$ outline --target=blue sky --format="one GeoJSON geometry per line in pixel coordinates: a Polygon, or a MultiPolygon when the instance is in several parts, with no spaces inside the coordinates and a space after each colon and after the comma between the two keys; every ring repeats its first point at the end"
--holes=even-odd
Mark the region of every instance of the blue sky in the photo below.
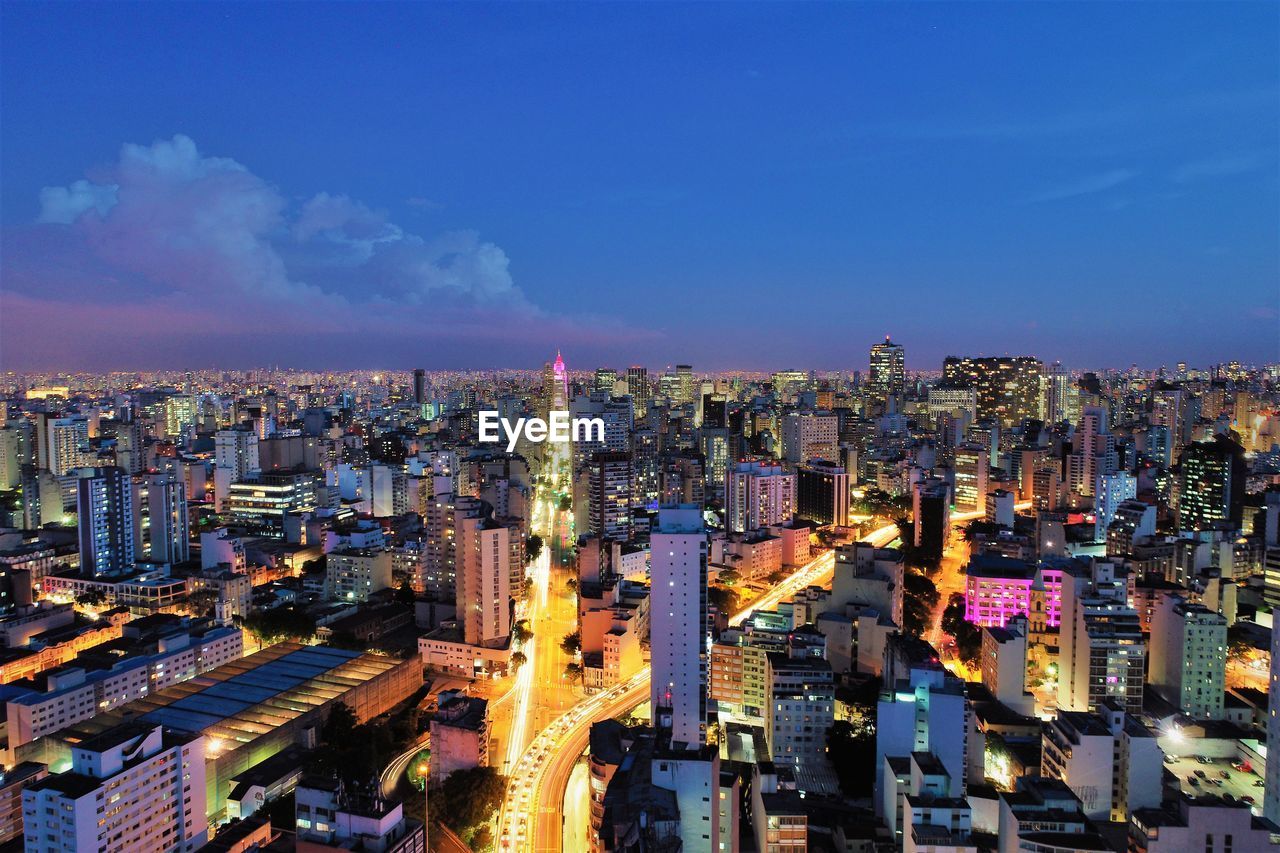
{"type": "Polygon", "coordinates": [[[7,369],[166,366],[473,367],[538,365],[558,345],[574,365],[693,362],[698,367],[865,369],[867,346],[887,332],[906,345],[909,367],[935,369],[946,354],[1032,353],[1082,368],[1280,358],[1280,6],[1273,4],[324,4],[4,4],[0,9],[3,122],[0,126],[0,364],[7,369]]]}

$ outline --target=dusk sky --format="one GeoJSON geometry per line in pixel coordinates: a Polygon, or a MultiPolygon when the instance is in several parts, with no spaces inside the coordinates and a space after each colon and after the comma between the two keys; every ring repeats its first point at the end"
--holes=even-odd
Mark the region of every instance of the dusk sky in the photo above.
{"type": "Polygon", "coordinates": [[[905,345],[910,369],[937,369],[946,354],[1031,354],[1083,368],[1280,359],[1280,4],[1268,3],[510,5],[5,3],[0,6],[0,368],[12,370],[286,366],[305,368],[536,367],[561,347],[572,367],[690,362],[697,368],[866,369],[868,345],[888,332],[905,345]]]}

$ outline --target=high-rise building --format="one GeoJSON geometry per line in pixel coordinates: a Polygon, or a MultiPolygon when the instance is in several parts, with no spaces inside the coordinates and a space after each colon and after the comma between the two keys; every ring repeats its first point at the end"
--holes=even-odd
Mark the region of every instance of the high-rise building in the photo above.
{"type": "Polygon", "coordinates": [[[593,391],[612,395],[616,384],[619,378],[617,370],[609,368],[599,368],[595,370],[593,391]]]}
{"type": "Polygon", "coordinates": [[[737,464],[728,472],[726,486],[726,527],[731,532],[746,532],[770,525],[784,524],[790,521],[796,510],[796,479],[794,474],[786,472],[781,465],[763,461],[746,461],[737,464]]]}
{"type": "Polygon", "coordinates": [[[1118,459],[1115,436],[1108,431],[1106,410],[1100,407],[1086,407],[1073,436],[1073,452],[1067,457],[1067,483],[1077,495],[1094,496],[1098,478],[1115,473],[1118,467],[1118,459]]]}
{"type": "Polygon", "coordinates": [[[89,577],[122,574],[132,569],[135,563],[134,514],[132,483],[127,473],[118,467],[81,469],[77,483],[77,509],[81,573],[89,577]]]}
{"type": "Polygon", "coordinates": [[[634,410],[636,419],[643,419],[647,417],[649,404],[651,397],[651,392],[646,368],[642,366],[632,366],[627,369],[626,376],[627,394],[632,397],[634,410]]]}
{"type": "Polygon", "coordinates": [[[170,564],[184,562],[189,559],[190,551],[189,543],[190,535],[186,489],[183,479],[170,472],[156,472],[134,476],[133,481],[133,509],[135,550],[139,558],[149,562],[170,564]]]}
{"type": "Polygon", "coordinates": [[[594,453],[588,467],[588,531],[596,536],[617,541],[626,541],[631,538],[634,477],[630,453],[594,453]]]}
{"type": "Polygon", "coordinates": [[[1061,605],[1058,704],[1063,710],[1096,711],[1105,699],[1113,699],[1133,714],[1141,711],[1146,647],[1137,611],[1127,603],[1127,584],[1114,563],[1094,558],[1086,563],[1071,564],[1064,573],[1061,588],[1061,605]]]}
{"type": "Polygon", "coordinates": [[[84,463],[88,447],[88,419],[83,417],[65,417],[52,420],[46,423],[47,448],[45,452],[46,468],[56,476],[65,476],[84,463]]]}
{"type": "Polygon", "coordinates": [[[872,345],[870,349],[867,389],[874,400],[887,407],[890,399],[901,397],[905,390],[905,363],[904,348],[900,345],[892,342],[890,337],[886,335],[884,342],[872,345]]]}
{"type": "Polygon", "coordinates": [[[1095,529],[1094,536],[1095,541],[1106,541],[1108,528],[1114,520],[1121,504],[1136,497],[1137,479],[1131,474],[1121,471],[1099,475],[1095,481],[1094,496],[1095,529]]]}
{"type": "Polygon", "coordinates": [[[976,511],[985,508],[990,476],[989,450],[984,446],[973,444],[965,444],[955,449],[954,468],[955,480],[954,497],[956,509],[961,512],[976,511]]]}
{"type": "Polygon", "coordinates": [[[650,614],[654,629],[651,633],[651,705],[658,728],[671,730],[671,744],[682,744],[684,749],[699,749],[705,741],[707,710],[707,540],[700,506],[686,504],[659,508],[657,525],[651,535],[651,583],[650,614]]]}
{"type": "Polygon", "coordinates": [[[567,369],[561,354],[558,350],[554,362],[548,363],[544,366],[540,408],[539,415],[545,419],[549,419],[551,411],[567,411],[569,407],[569,395],[567,375],[567,369]]]}
{"type": "Polygon", "coordinates": [[[820,525],[832,525],[843,526],[848,524],[850,499],[850,482],[849,475],[842,466],[816,459],[809,464],[798,466],[796,473],[796,514],[800,518],[812,521],[820,525]]]}
{"type": "Polygon", "coordinates": [[[838,456],[839,429],[837,415],[827,412],[789,412],[783,419],[782,432],[783,459],[797,465],[805,463],[812,459],[835,460],[838,456]]]}
{"type": "Polygon", "coordinates": [[[1059,362],[1055,362],[1046,369],[1045,380],[1045,422],[1052,424],[1067,422],[1074,422],[1078,406],[1076,390],[1073,384],[1069,370],[1059,362]]]}
{"type": "Polygon", "coordinates": [[[475,646],[490,644],[508,637],[511,629],[510,548],[510,529],[489,518],[481,516],[458,519],[457,577],[458,620],[463,627],[464,643],[475,646]]]}
{"type": "Polygon", "coordinates": [[[1179,526],[1186,530],[1198,530],[1223,525],[1238,531],[1242,523],[1247,471],[1243,448],[1230,437],[1219,434],[1208,441],[1191,443],[1184,448],[1177,462],[1177,513],[1179,526]]]}
{"type": "MultiPolygon", "coordinates": [[[[1266,730],[1268,743],[1280,744],[1280,625],[1273,623],[1271,631],[1271,647],[1268,698],[1268,713],[1266,721],[1266,730]]],[[[1264,816],[1274,823],[1280,824],[1280,761],[1266,762],[1265,771],[1264,804],[1264,816]]]]}
{"type": "Polygon", "coordinates": [[[413,388],[414,402],[419,405],[426,403],[426,381],[425,370],[421,368],[416,368],[413,372],[413,388]]]}
{"type": "Polygon", "coordinates": [[[695,399],[695,385],[692,366],[687,364],[677,364],[675,371],[677,394],[676,401],[680,404],[694,403],[695,399]]]}
{"type": "Polygon", "coordinates": [[[1221,615],[1200,604],[1190,603],[1180,595],[1162,595],[1151,618],[1148,683],[1184,713],[1198,719],[1223,719],[1225,704],[1225,675],[1227,651],[1227,620],[1221,615]]]}
{"type": "Polygon", "coordinates": [[[948,357],[944,360],[943,377],[947,382],[971,387],[976,391],[977,418],[994,420],[1006,427],[1017,425],[1025,420],[1039,417],[1042,362],[1034,357],[948,357]]]}
{"type": "Polygon", "coordinates": [[[258,436],[252,429],[236,428],[218,431],[215,435],[215,467],[232,471],[230,482],[238,482],[247,478],[250,474],[259,470],[258,436]]]}
{"type": "Polygon", "coordinates": [[[25,849],[33,853],[61,853],[65,851],[144,850],[159,853],[185,853],[196,850],[207,841],[205,766],[205,738],[201,735],[175,732],[152,723],[126,722],[79,743],[71,752],[71,770],[47,776],[23,790],[25,849]]]}

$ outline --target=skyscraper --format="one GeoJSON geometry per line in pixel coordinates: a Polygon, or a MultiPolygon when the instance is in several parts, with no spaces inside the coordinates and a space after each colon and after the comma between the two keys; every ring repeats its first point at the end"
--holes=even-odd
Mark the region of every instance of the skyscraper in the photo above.
{"type": "Polygon", "coordinates": [[[122,574],[133,568],[135,560],[132,483],[128,475],[118,467],[81,469],[77,485],[77,506],[81,574],[90,577],[122,574]]]}
{"type": "Polygon", "coordinates": [[[425,369],[418,368],[413,371],[413,386],[414,402],[419,405],[426,401],[426,384],[425,369]]]}
{"type": "Polygon", "coordinates": [[[140,557],[154,563],[174,564],[189,559],[189,525],[186,489],[183,479],[169,472],[155,472],[136,476],[133,481],[134,525],[135,550],[140,557]]]}
{"type": "Polygon", "coordinates": [[[652,678],[651,683],[651,705],[658,727],[670,729],[672,745],[681,744],[683,749],[699,749],[706,740],[707,687],[707,542],[700,507],[688,504],[660,508],[657,525],[651,536],[651,620],[662,629],[653,631],[651,637],[652,678]]]}
{"type": "Polygon", "coordinates": [[[557,411],[567,411],[569,398],[566,365],[559,350],[554,361],[543,366],[543,383],[541,395],[541,410],[538,414],[545,419],[550,417],[550,412],[557,411]]]}
{"type": "Polygon", "coordinates": [[[646,419],[651,395],[646,367],[640,366],[632,366],[627,369],[626,377],[627,393],[632,397],[635,419],[646,419]]]}
{"type": "Polygon", "coordinates": [[[900,396],[905,391],[905,363],[904,348],[900,345],[892,342],[887,334],[884,342],[872,345],[870,349],[870,361],[867,387],[874,400],[886,406],[891,397],[900,396]]]}
{"type": "Polygon", "coordinates": [[[1187,530],[1197,530],[1225,524],[1233,529],[1239,529],[1242,523],[1247,471],[1243,448],[1230,437],[1219,434],[1209,441],[1191,443],[1184,448],[1176,466],[1178,475],[1177,514],[1179,526],[1187,530]]]}
{"type": "Polygon", "coordinates": [[[796,479],[794,474],[786,472],[781,465],[760,461],[740,462],[728,472],[726,487],[726,526],[730,532],[746,532],[770,525],[784,524],[790,521],[796,510],[796,479]]]}

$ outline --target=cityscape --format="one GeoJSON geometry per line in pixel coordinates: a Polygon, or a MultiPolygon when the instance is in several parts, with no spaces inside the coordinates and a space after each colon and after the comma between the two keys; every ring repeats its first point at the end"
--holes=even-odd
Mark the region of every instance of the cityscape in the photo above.
{"type": "Polygon", "coordinates": [[[0,2],[0,853],[1280,853],[1280,591],[1280,4],[1269,2],[1032,3],[320,2],[0,2]]]}

